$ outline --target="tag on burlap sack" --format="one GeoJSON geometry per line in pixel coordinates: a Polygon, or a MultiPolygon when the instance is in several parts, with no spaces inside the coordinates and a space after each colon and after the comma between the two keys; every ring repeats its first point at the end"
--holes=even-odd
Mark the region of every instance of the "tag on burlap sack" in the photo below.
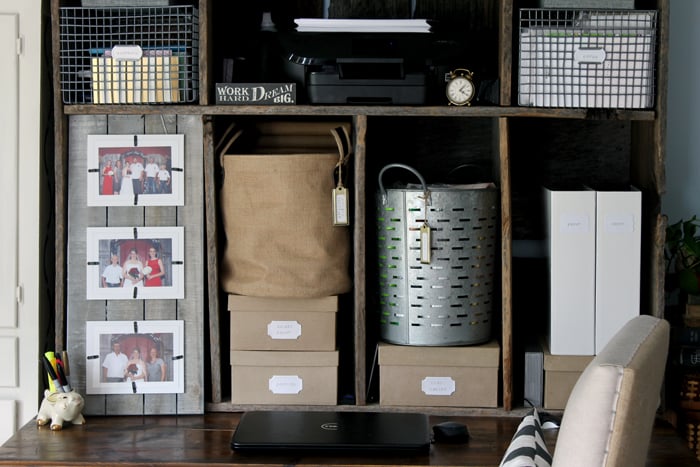
{"type": "MultiPolygon", "coordinates": [[[[229,154],[229,148],[240,132],[232,138],[221,154],[224,177],[220,199],[220,206],[226,240],[219,281],[224,291],[242,295],[266,297],[321,297],[348,292],[352,287],[349,269],[351,251],[350,232],[347,227],[333,225],[333,189],[338,185],[334,175],[339,164],[344,166],[349,155],[348,129],[328,123],[322,129],[334,146],[320,147],[319,151],[287,154],[276,151],[266,154],[229,154]]],[[[279,144],[284,144],[284,135],[274,135],[279,144]]],[[[301,135],[307,133],[308,129],[300,128],[301,135]]]]}

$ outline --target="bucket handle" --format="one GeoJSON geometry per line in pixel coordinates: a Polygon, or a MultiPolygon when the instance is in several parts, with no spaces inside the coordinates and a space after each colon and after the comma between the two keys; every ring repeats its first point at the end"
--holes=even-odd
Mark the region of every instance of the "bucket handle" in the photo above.
{"type": "Polygon", "coordinates": [[[422,175],[415,169],[407,165],[399,163],[394,163],[384,166],[380,171],[378,177],[378,182],[382,200],[382,203],[384,206],[387,202],[387,193],[382,181],[382,178],[385,171],[392,168],[402,168],[411,172],[417,177],[421,184],[427,201],[429,192],[425,181],[422,175]]]}

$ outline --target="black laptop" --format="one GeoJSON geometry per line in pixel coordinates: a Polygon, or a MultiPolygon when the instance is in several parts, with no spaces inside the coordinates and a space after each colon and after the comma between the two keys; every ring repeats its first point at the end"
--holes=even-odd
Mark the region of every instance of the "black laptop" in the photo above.
{"type": "Polygon", "coordinates": [[[247,453],[296,452],[327,454],[339,453],[348,454],[428,454],[430,447],[430,433],[428,416],[424,414],[406,413],[303,411],[251,411],[243,414],[231,440],[231,447],[234,451],[247,453]]]}

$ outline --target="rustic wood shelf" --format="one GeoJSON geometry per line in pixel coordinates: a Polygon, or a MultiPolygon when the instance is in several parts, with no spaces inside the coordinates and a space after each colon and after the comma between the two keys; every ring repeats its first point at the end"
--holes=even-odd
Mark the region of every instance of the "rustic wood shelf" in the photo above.
{"type": "Polygon", "coordinates": [[[356,115],[394,117],[455,117],[500,118],[504,117],[574,119],[595,120],[622,120],[655,121],[657,112],[653,110],[597,109],[551,109],[528,107],[475,106],[469,107],[427,106],[350,106],[326,105],[262,106],[242,105],[238,106],[228,105],[201,106],[197,105],[96,105],[87,104],[83,105],[64,105],[63,110],[66,115],[97,115],[101,114],[120,115],[176,114],[219,116],[248,116],[263,115],[286,116],[352,116],[356,115]]]}
{"type": "MultiPolygon", "coordinates": [[[[377,406],[367,401],[368,353],[374,348],[366,328],[371,310],[366,310],[374,289],[368,281],[373,259],[368,258],[368,215],[376,167],[402,149],[413,161],[429,168],[447,163],[439,154],[449,154],[449,163],[477,159],[489,167],[501,194],[500,284],[494,312],[494,334],[501,346],[499,405],[496,409],[458,408],[455,412],[503,415],[518,413],[521,395],[517,393],[522,366],[521,342],[527,331],[528,317],[537,306],[519,303],[512,291],[528,285],[529,275],[514,271],[513,240],[530,239],[538,213],[530,192],[541,179],[556,176],[550,164],[559,163],[561,151],[574,161],[566,175],[608,179],[633,184],[643,192],[643,200],[642,313],[663,317],[663,246],[666,220],[661,211],[661,197],[665,190],[665,157],[669,0],[646,0],[643,8],[658,10],[654,108],[635,110],[611,109],[559,109],[516,106],[518,9],[530,5],[524,0],[482,0],[454,4],[465,9],[464,30],[476,29],[497,48],[489,61],[498,78],[498,100],[502,105],[459,107],[440,105],[414,106],[320,105],[271,106],[213,105],[216,67],[226,43],[217,38],[223,35],[232,42],[229,18],[218,10],[227,6],[220,0],[192,0],[199,11],[199,103],[183,105],[112,105],[64,104],[59,93],[54,97],[56,164],[56,347],[65,349],[67,304],[72,285],[67,282],[69,232],[68,213],[70,124],[75,121],[88,121],[100,116],[133,118],[187,117],[201,142],[203,185],[202,249],[206,262],[199,291],[204,299],[209,341],[204,357],[208,358],[210,390],[206,395],[206,411],[241,411],[249,407],[227,403],[224,336],[227,331],[220,318],[227,313],[218,281],[219,242],[223,235],[218,226],[217,182],[219,174],[216,150],[219,124],[276,117],[309,118],[341,118],[352,122],[355,153],[353,157],[353,276],[356,284],[351,294],[352,334],[352,361],[338,370],[353,380],[354,404],[358,409],[401,410],[377,406]],[[401,135],[393,139],[382,134],[401,135]]],[[[66,0],[51,0],[55,90],[60,87],[58,9],[70,2],[66,0]]],[[[322,1],[291,2],[306,15],[322,15],[322,1]]],[[[455,3],[427,0],[418,4],[427,11],[437,11],[455,3]]],[[[361,2],[338,0],[337,4],[350,10],[361,2]]]]}

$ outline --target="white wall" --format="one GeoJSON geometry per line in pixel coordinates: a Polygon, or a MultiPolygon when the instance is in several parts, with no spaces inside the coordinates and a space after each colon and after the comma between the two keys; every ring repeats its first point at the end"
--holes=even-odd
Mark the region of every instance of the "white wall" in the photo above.
{"type": "Polygon", "coordinates": [[[669,216],[669,223],[688,218],[697,213],[700,217],[700,0],[672,0],[670,4],[670,43],[669,66],[668,115],[667,126],[666,193],[662,201],[662,211],[669,216]]]}
{"type": "Polygon", "coordinates": [[[0,110],[1,141],[0,150],[4,170],[11,170],[18,183],[10,184],[6,178],[3,185],[1,238],[8,242],[3,244],[5,258],[15,254],[16,266],[4,276],[11,282],[8,287],[2,289],[4,295],[0,312],[0,353],[3,359],[0,381],[0,443],[35,416],[38,410],[40,379],[38,359],[43,343],[40,335],[41,231],[40,199],[42,123],[41,102],[41,61],[43,44],[41,40],[41,0],[0,0],[0,7],[3,71],[0,75],[0,84],[3,88],[0,110]]]}

